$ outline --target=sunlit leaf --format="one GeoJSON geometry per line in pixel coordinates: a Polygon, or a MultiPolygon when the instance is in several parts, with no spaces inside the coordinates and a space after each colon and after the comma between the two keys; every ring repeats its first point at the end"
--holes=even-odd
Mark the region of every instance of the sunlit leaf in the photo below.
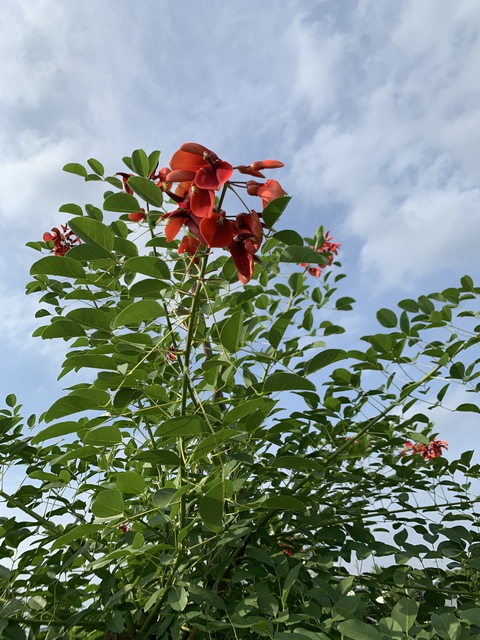
{"type": "Polygon", "coordinates": [[[43,274],[75,278],[84,278],[86,275],[84,269],[77,261],[72,259],[67,256],[46,256],[34,263],[30,269],[30,275],[43,274]]]}
{"type": "Polygon", "coordinates": [[[92,503],[91,510],[94,515],[99,518],[110,518],[122,514],[124,511],[125,505],[121,492],[115,489],[109,489],[100,492],[92,503]]]}

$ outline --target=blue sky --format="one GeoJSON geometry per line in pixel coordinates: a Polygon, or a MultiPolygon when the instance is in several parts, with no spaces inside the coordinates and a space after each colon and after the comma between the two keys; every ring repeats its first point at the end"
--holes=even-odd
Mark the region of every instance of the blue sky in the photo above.
{"type": "MultiPolygon", "coordinates": [[[[57,207],[66,202],[98,202],[102,188],[60,171],[63,164],[98,157],[110,173],[121,169],[121,157],[139,147],[163,150],[165,162],[184,140],[202,142],[235,165],[269,157],[281,159],[287,167],[275,176],[295,199],[281,224],[308,236],[322,223],[342,245],[340,258],[347,275],[342,293],[358,299],[355,313],[345,314],[345,321],[359,336],[372,330],[374,311],[402,299],[454,285],[465,272],[475,279],[479,269],[480,205],[480,89],[480,3],[476,0],[399,0],[391,3],[372,0],[310,0],[225,2],[221,0],[116,1],[3,0],[0,23],[0,222],[3,244],[0,260],[0,331],[3,359],[0,383],[4,395],[14,391],[29,412],[45,410],[56,396],[55,381],[64,346],[31,338],[37,301],[23,296],[29,268],[38,255],[23,246],[65,220],[57,207]]],[[[468,446],[475,424],[466,414],[460,445],[468,446]]]]}

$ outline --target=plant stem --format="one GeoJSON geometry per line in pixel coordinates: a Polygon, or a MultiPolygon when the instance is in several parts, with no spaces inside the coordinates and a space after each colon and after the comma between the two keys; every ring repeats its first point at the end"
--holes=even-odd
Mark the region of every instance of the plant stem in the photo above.
{"type": "MultiPolygon", "coordinates": [[[[195,289],[189,319],[183,365],[183,379],[181,409],[181,415],[185,416],[187,412],[187,400],[189,388],[189,367],[197,318],[196,317],[202,288],[200,284],[205,275],[208,261],[208,255],[204,257],[198,278],[195,285],[195,289]]],[[[184,437],[178,437],[178,449],[181,462],[179,472],[179,489],[184,486],[186,478],[186,464],[184,444],[184,437]]],[[[186,494],[181,495],[180,510],[180,532],[186,525],[186,494]]]]}

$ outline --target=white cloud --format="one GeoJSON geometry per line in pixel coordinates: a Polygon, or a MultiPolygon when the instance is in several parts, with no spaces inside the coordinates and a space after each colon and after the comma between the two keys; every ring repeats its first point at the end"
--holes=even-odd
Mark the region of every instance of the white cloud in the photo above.
{"type": "MultiPolygon", "coordinates": [[[[473,241],[480,234],[480,191],[477,187],[480,160],[478,155],[480,96],[477,86],[480,45],[479,31],[480,5],[467,1],[457,3],[402,2],[393,15],[385,16],[370,2],[359,5],[356,26],[349,33],[347,56],[324,60],[325,45],[310,48],[312,70],[321,63],[333,65],[328,75],[320,74],[321,88],[312,76],[309,103],[314,111],[319,93],[335,94],[339,85],[344,91],[328,112],[312,119],[313,135],[296,151],[293,171],[294,181],[311,205],[343,204],[348,212],[344,227],[362,240],[360,260],[364,275],[378,287],[401,286],[405,278],[414,279],[434,274],[451,260],[463,260],[466,266],[478,266],[478,253],[473,241]],[[369,34],[369,44],[365,45],[364,33],[369,34]]],[[[335,33],[331,37],[334,44],[342,37],[335,33]]]]}

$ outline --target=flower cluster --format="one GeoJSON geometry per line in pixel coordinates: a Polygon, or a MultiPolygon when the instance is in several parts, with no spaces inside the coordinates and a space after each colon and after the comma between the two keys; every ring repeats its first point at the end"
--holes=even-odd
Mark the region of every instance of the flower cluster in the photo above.
{"type": "MultiPolygon", "coordinates": [[[[281,186],[276,180],[266,180],[265,184],[252,180],[244,182],[235,182],[229,181],[235,169],[244,174],[263,178],[262,169],[280,168],[284,165],[276,160],[257,161],[248,166],[242,165],[235,167],[204,146],[197,143],[185,143],[173,154],[168,167],[164,167],[150,177],[178,206],[175,210],[164,214],[161,219],[166,222],[165,233],[167,241],[172,242],[184,225],[192,235],[185,236],[181,242],[178,250],[179,254],[186,253],[193,255],[198,251],[207,248],[225,248],[230,252],[238,273],[239,281],[245,284],[253,277],[254,263],[260,261],[256,255],[263,239],[262,215],[253,209],[230,218],[222,208],[223,197],[227,188],[241,187],[246,189],[248,194],[260,197],[263,209],[271,201],[285,194],[281,186]],[[216,202],[216,192],[221,191],[220,199],[216,202]]],[[[128,216],[132,221],[141,222],[144,218],[140,212],[128,216]]],[[[121,174],[124,178],[124,188],[129,193],[128,174],[121,174]]]]}
{"type": "Polygon", "coordinates": [[[81,244],[81,240],[74,235],[72,231],[68,230],[68,225],[61,225],[61,231],[56,227],[51,229],[51,233],[46,231],[43,235],[43,240],[46,242],[53,242],[53,247],[52,252],[57,256],[65,256],[68,251],[75,245],[81,244]]]}
{"type": "Polygon", "coordinates": [[[307,263],[301,263],[301,267],[308,267],[308,273],[317,278],[320,276],[322,269],[332,265],[334,255],[338,255],[338,250],[341,245],[338,243],[332,242],[333,238],[330,236],[328,231],[327,231],[324,238],[324,242],[321,247],[315,249],[312,247],[319,255],[327,254],[327,262],[320,264],[320,263],[316,266],[312,266],[307,263]]]}
{"type": "Polygon", "coordinates": [[[446,441],[442,440],[437,440],[436,437],[428,444],[413,443],[409,441],[404,442],[406,448],[402,451],[402,455],[406,455],[407,453],[416,454],[420,453],[426,461],[438,457],[442,457],[442,449],[448,449],[448,445],[446,441]]]}

